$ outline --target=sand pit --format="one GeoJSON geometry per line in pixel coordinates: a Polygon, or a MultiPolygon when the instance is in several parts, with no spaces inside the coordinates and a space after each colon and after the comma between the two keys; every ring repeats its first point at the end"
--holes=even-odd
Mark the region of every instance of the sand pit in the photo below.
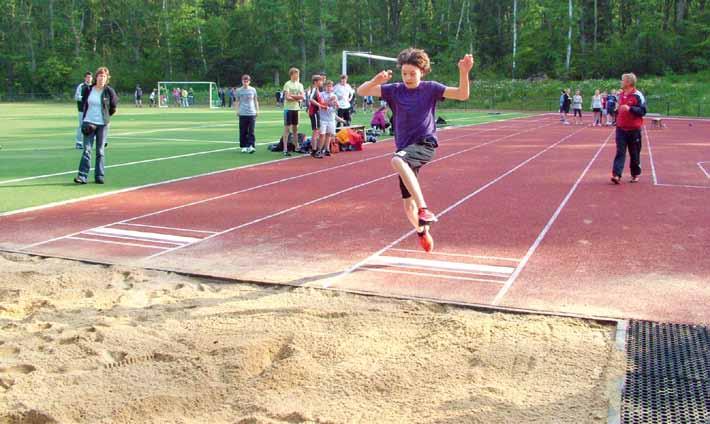
{"type": "Polygon", "coordinates": [[[0,254],[0,423],[543,423],[606,423],[612,381],[622,374],[623,358],[613,347],[612,327],[574,319],[484,313],[426,303],[404,302],[314,290],[211,283],[172,274],[124,268],[95,266],[62,260],[0,254]]]}

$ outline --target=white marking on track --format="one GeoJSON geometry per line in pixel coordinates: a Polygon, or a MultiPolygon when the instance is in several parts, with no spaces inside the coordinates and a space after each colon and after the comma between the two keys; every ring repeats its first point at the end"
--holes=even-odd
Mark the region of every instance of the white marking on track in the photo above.
{"type": "Polygon", "coordinates": [[[568,192],[540,233],[512,274],[493,300],[492,304],[497,305],[499,304],[515,282],[520,274],[527,264],[563,210],[597,158],[611,138],[612,134],[610,134],[597,150],[596,152],[568,192]]]}

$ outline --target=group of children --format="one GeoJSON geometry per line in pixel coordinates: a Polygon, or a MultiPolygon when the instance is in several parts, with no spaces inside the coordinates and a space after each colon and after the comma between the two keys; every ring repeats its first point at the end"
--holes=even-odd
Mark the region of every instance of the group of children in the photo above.
{"type": "MultiPolygon", "coordinates": [[[[600,92],[598,88],[592,97],[591,106],[594,116],[593,122],[590,126],[615,126],[618,112],[619,97],[621,93],[620,89],[600,92]]],[[[583,125],[583,98],[580,90],[576,90],[574,96],[571,95],[571,90],[568,88],[561,91],[560,102],[560,120],[565,125],[571,125],[567,117],[570,112],[570,106],[573,112],[574,125],[583,125]]]]}

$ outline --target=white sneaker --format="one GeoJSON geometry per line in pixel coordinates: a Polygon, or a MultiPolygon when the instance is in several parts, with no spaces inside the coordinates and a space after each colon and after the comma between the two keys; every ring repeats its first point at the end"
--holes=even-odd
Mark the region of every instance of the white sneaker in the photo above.
{"type": "Polygon", "coordinates": [[[247,152],[247,148],[241,148],[241,153],[245,153],[247,152]]]}
{"type": "Polygon", "coordinates": [[[248,149],[248,153],[255,153],[256,149],[253,147],[249,147],[248,149]]]}
{"type": "Polygon", "coordinates": [[[570,125],[570,122],[568,121],[564,121],[564,123],[562,124],[566,125],[570,125]]]}

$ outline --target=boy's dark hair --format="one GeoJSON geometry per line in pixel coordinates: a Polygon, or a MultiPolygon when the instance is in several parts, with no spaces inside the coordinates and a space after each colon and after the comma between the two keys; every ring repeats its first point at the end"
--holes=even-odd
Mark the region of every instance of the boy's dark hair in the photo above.
{"type": "Polygon", "coordinates": [[[423,49],[408,48],[399,53],[397,57],[397,67],[400,68],[406,64],[418,67],[425,75],[431,72],[430,60],[428,55],[423,49]]]}
{"type": "Polygon", "coordinates": [[[247,79],[251,81],[251,78],[249,74],[243,74],[241,78],[242,80],[247,79]]]}
{"type": "Polygon", "coordinates": [[[323,79],[322,75],[316,74],[315,73],[312,77],[312,82],[314,83],[323,79]]]}
{"type": "Polygon", "coordinates": [[[84,76],[86,77],[87,76],[91,76],[93,75],[92,72],[88,71],[86,71],[84,76]]]}

